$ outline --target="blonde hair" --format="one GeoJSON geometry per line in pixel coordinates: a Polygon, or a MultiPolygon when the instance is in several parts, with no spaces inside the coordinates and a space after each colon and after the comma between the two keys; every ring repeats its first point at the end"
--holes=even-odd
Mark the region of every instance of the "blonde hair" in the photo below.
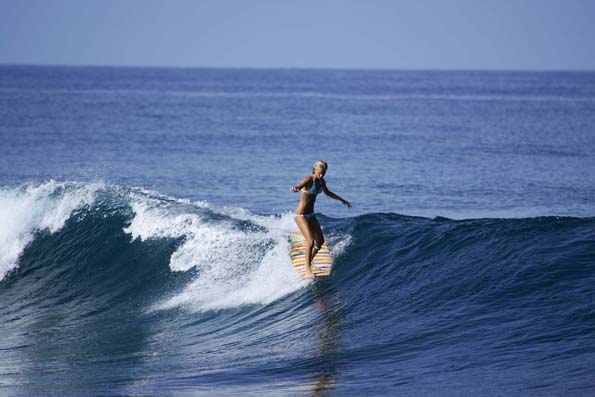
{"type": "Polygon", "coordinates": [[[322,160],[317,160],[313,165],[313,171],[317,168],[321,168],[326,172],[328,168],[328,163],[322,160]]]}

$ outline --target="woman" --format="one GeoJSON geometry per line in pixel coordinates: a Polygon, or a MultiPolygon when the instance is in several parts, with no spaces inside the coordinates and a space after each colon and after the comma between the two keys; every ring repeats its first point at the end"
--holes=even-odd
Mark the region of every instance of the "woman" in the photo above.
{"type": "Polygon", "coordinates": [[[328,189],[323,178],[327,170],[328,166],[325,161],[320,160],[315,162],[313,166],[312,175],[307,176],[298,184],[291,188],[291,192],[298,192],[301,188],[300,201],[295,213],[295,221],[306,240],[305,253],[306,251],[305,278],[315,278],[311,268],[311,262],[324,242],[324,237],[319,223],[314,213],[314,204],[317,196],[320,192],[324,192],[329,197],[340,201],[349,208],[352,207],[350,203],[332,192],[328,189]]]}

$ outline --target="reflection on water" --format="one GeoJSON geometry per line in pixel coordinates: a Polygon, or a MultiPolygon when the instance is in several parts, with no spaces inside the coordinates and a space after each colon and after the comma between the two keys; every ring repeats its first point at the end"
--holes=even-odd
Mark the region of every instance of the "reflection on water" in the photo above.
{"type": "Polygon", "coordinates": [[[334,289],[327,281],[319,280],[311,284],[311,289],[316,301],[316,307],[319,311],[320,317],[320,322],[317,332],[318,336],[316,344],[319,362],[317,370],[311,373],[308,383],[313,387],[309,390],[311,396],[330,396],[336,384],[338,375],[338,369],[336,356],[341,346],[340,330],[343,314],[337,301],[334,289]]]}

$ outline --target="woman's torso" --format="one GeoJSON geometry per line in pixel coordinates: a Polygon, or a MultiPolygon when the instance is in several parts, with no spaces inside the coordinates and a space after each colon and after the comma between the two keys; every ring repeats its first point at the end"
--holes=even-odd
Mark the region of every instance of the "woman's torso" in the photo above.
{"type": "Polygon", "coordinates": [[[296,209],[295,214],[306,214],[314,212],[314,205],[316,200],[316,196],[321,193],[324,185],[325,184],[324,179],[316,179],[312,177],[309,183],[300,190],[300,201],[296,209]]]}

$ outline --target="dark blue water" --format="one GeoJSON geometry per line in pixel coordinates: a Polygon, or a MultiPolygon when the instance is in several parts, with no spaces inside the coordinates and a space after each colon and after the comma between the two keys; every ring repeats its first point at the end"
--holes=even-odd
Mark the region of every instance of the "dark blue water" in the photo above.
{"type": "Polygon", "coordinates": [[[0,394],[5,395],[480,395],[593,395],[595,387],[595,73],[347,71],[98,68],[0,66],[0,394]],[[306,282],[296,277],[289,260],[288,239],[294,227],[291,213],[298,199],[288,188],[308,174],[313,160],[328,160],[327,186],[353,203],[352,210],[321,196],[316,209],[337,263],[329,279],[306,282]]]}

